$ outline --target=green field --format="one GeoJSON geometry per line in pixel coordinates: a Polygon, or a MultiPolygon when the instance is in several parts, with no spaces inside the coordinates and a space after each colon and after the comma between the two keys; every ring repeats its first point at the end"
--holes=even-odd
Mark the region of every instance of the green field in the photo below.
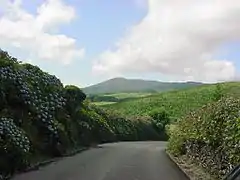
{"type": "Polygon", "coordinates": [[[116,93],[112,94],[106,94],[103,96],[112,96],[117,98],[121,100],[123,99],[132,98],[137,98],[144,97],[152,95],[152,93],[116,93]]]}
{"type": "MultiPolygon", "coordinates": [[[[113,110],[117,110],[126,115],[146,115],[152,110],[157,108],[164,107],[173,117],[178,118],[187,114],[187,113],[197,109],[213,101],[215,89],[216,89],[216,85],[204,85],[198,87],[186,89],[187,90],[181,90],[162,93],[155,94],[147,97],[139,98],[132,100],[126,100],[126,101],[104,106],[105,108],[113,110]]],[[[225,96],[232,95],[240,97],[240,83],[233,82],[231,83],[222,83],[223,92],[225,96]]]]}
{"type": "Polygon", "coordinates": [[[91,103],[98,106],[102,106],[111,105],[119,102],[123,102],[129,100],[131,100],[139,98],[147,97],[154,94],[155,93],[141,93],[135,92],[137,93],[123,93],[103,94],[97,96],[104,97],[113,97],[117,99],[117,102],[115,101],[107,101],[101,100],[94,102],[91,103]]]}
{"type": "Polygon", "coordinates": [[[107,102],[101,101],[103,102],[92,102],[93,105],[99,106],[103,106],[113,104],[117,102],[107,102]]]}

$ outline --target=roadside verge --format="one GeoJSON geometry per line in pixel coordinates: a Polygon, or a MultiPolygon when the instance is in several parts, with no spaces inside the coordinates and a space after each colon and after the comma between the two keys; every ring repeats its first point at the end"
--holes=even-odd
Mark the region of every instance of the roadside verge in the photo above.
{"type": "Polygon", "coordinates": [[[59,157],[48,159],[44,161],[38,162],[34,164],[32,164],[27,168],[20,172],[16,172],[15,174],[3,177],[0,176],[0,180],[9,180],[15,176],[19,174],[20,174],[28,172],[37,170],[42,167],[46,166],[54,162],[56,162],[64,158],[73,156],[77,154],[87,150],[91,148],[92,146],[88,147],[84,147],[77,149],[71,151],[65,154],[60,157],[59,157]]]}
{"type": "Polygon", "coordinates": [[[194,163],[189,160],[186,156],[176,157],[175,157],[172,155],[166,150],[166,153],[172,162],[174,162],[185,175],[191,180],[215,180],[217,179],[213,177],[205,171],[204,170],[204,169],[198,166],[194,163]]]}

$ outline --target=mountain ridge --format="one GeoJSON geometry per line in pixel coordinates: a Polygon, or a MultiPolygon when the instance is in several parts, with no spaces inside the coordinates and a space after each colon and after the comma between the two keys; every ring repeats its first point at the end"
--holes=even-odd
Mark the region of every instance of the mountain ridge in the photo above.
{"type": "Polygon", "coordinates": [[[99,94],[118,93],[139,92],[161,92],[171,90],[181,89],[191,87],[200,86],[198,85],[202,85],[205,83],[189,81],[185,82],[163,82],[155,80],[132,79],[130,79],[122,77],[116,77],[96,84],[94,85],[89,86],[82,89],[86,94],[99,94]]]}

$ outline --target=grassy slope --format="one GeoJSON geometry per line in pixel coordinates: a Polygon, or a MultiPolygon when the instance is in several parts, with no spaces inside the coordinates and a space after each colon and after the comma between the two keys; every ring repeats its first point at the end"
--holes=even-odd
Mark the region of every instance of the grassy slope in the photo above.
{"type": "MultiPolygon", "coordinates": [[[[171,115],[177,118],[182,116],[189,112],[198,108],[212,101],[213,93],[215,89],[216,85],[204,85],[199,87],[191,88],[184,90],[174,91],[163,93],[161,93],[147,97],[141,98],[104,106],[109,109],[117,110],[127,115],[144,115],[155,108],[164,107],[168,110],[171,115]]],[[[240,96],[240,83],[223,83],[224,95],[234,94],[236,96],[240,96]]]]}
{"type": "MultiPolygon", "coordinates": [[[[133,100],[139,98],[150,96],[151,95],[156,93],[148,93],[140,92],[142,93],[135,92],[137,93],[132,92],[134,93],[111,93],[99,95],[97,96],[103,96],[101,97],[107,96],[105,97],[109,96],[117,98],[120,103],[120,101],[123,102],[121,101],[133,100]]],[[[98,106],[103,106],[117,103],[118,102],[107,101],[102,100],[93,102],[91,103],[98,106]]]]}
{"type": "Polygon", "coordinates": [[[114,93],[112,94],[106,94],[103,96],[112,96],[117,98],[121,100],[131,98],[137,98],[149,96],[153,93],[114,93]]]}
{"type": "Polygon", "coordinates": [[[91,104],[98,106],[104,106],[112,104],[115,104],[117,102],[111,102],[101,101],[99,102],[91,102],[91,104]]]}

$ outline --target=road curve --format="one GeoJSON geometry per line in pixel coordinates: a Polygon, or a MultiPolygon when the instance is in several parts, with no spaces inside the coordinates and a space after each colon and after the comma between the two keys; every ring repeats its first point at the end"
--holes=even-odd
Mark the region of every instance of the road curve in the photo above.
{"type": "Polygon", "coordinates": [[[164,150],[166,143],[162,142],[122,142],[120,143],[115,143],[100,145],[96,148],[85,151],[72,157],[68,157],[41,168],[39,170],[15,176],[12,180],[188,180],[187,178],[167,156],[164,150]]]}

